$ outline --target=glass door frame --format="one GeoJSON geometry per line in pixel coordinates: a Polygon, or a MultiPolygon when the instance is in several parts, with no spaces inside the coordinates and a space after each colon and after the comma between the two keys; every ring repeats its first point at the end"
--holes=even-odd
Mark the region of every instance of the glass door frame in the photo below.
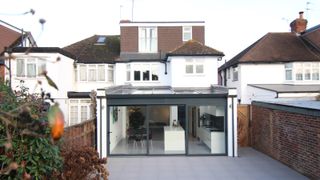
{"type": "Polygon", "coordinates": [[[112,103],[108,104],[108,100],[107,99],[106,112],[107,121],[106,125],[107,133],[106,131],[107,141],[107,146],[106,150],[107,152],[107,156],[227,156],[228,154],[228,113],[227,96],[218,96],[217,97],[213,97],[181,98],[176,98],[164,99],[151,98],[146,100],[153,103],[147,104],[144,101],[147,99],[140,99],[136,101],[139,103],[127,103],[124,101],[132,101],[133,99],[127,100],[129,99],[123,100],[126,98],[120,98],[120,101],[117,103],[112,103]],[[147,148],[146,153],[142,154],[110,154],[110,132],[110,120],[111,122],[110,115],[110,106],[145,106],[147,110],[146,116],[147,122],[147,135],[150,131],[149,126],[149,121],[147,117],[149,112],[148,111],[148,106],[184,106],[185,114],[186,127],[185,128],[185,153],[181,154],[150,154],[149,145],[149,137],[147,137],[147,148]],[[224,118],[225,136],[225,153],[221,154],[189,154],[189,136],[188,138],[189,125],[188,108],[191,106],[196,106],[213,105],[212,101],[215,101],[215,99],[222,99],[225,104],[225,114],[224,118]],[[196,102],[192,101],[196,98],[196,102]],[[208,102],[208,98],[210,99],[209,104],[208,102]],[[202,100],[202,103],[197,102],[202,100]],[[169,103],[171,102],[178,102],[176,103],[169,103]],[[157,99],[153,102],[151,102],[155,99],[157,99]]]}

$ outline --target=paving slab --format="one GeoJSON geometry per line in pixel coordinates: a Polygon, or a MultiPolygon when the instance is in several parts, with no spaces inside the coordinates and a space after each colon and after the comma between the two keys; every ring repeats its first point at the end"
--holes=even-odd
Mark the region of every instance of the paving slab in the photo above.
{"type": "Polygon", "coordinates": [[[213,179],[241,180],[307,180],[308,178],[300,174],[292,169],[262,153],[259,152],[251,148],[239,148],[239,157],[211,156],[133,156],[109,157],[107,167],[110,173],[109,180],[183,180],[215,180],[213,179]]]}

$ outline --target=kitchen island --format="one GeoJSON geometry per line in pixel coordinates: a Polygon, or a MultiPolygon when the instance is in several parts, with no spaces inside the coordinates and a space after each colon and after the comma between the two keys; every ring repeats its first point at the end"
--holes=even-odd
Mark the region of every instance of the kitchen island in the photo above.
{"type": "Polygon", "coordinates": [[[210,149],[212,154],[222,154],[226,153],[225,148],[225,133],[224,131],[220,131],[214,128],[201,127],[199,128],[198,129],[198,136],[201,141],[210,149]]]}
{"type": "Polygon", "coordinates": [[[180,126],[176,127],[170,126],[165,126],[164,129],[164,149],[166,153],[184,153],[185,151],[185,130],[180,126]]]}

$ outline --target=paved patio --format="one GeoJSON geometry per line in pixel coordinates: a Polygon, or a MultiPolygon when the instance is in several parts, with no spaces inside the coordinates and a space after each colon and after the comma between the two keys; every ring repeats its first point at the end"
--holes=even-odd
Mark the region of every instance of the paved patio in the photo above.
{"type": "Polygon", "coordinates": [[[110,173],[109,179],[112,180],[187,180],[212,180],[216,179],[218,180],[225,179],[248,180],[252,179],[263,180],[272,180],[277,179],[286,180],[303,180],[307,178],[279,162],[251,148],[241,148],[239,152],[240,157],[236,158],[226,157],[197,157],[175,156],[168,157],[164,156],[158,157],[151,156],[147,157],[112,157],[108,158],[108,169],[110,173]]]}

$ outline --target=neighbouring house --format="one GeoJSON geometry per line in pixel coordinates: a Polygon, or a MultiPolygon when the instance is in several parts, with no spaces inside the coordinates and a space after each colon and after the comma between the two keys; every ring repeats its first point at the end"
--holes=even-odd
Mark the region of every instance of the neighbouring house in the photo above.
{"type": "Polygon", "coordinates": [[[7,58],[12,51],[10,50],[14,47],[36,47],[37,45],[30,32],[23,31],[23,30],[16,27],[8,23],[1,20],[0,21],[0,80],[4,80],[5,72],[5,66],[4,59],[7,58]]]}
{"type": "Polygon", "coordinates": [[[300,12],[300,17],[295,20],[290,24],[292,32],[274,33],[268,33],[260,39],[234,57],[219,68],[219,76],[221,84],[225,86],[237,88],[237,95],[238,101],[242,104],[250,104],[252,100],[279,98],[284,98],[315,97],[320,91],[320,81],[319,77],[320,67],[320,25],[306,30],[307,22],[303,17],[303,12],[300,12]]]}
{"type": "Polygon", "coordinates": [[[120,58],[115,60],[115,79],[114,86],[98,89],[97,108],[97,148],[101,157],[123,155],[220,155],[237,156],[237,130],[236,111],[237,103],[234,89],[229,89],[219,86],[217,74],[218,62],[224,56],[222,52],[204,45],[205,26],[203,21],[163,22],[142,22],[120,21],[120,58]]]}
{"type": "MultiPolygon", "coordinates": [[[[75,57],[71,54],[67,52],[60,48],[54,47],[16,47],[12,49],[12,53],[13,59],[8,59],[4,60],[7,66],[11,60],[11,85],[12,89],[17,91],[21,90],[21,87],[28,88],[28,93],[36,93],[40,94],[42,90],[46,93],[50,93],[50,97],[59,104],[64,114],[66,121],[66,126],[71,125],[68,115],[69,109],[69,100],[67,94],[68,92],[73,90],[75,86],[74,64],[75,57]],[[44,76],[42,74],[47,71],[47,76],[51,78],[53,82],[57,85],[58,90],[51,86],[44,76]]],[[[10,78],[10,74],[8,69],[6,69],[5,78],[9,80],[10,78]]]]}
{"type": "Polygon", "coordinates": [[[120,39],[119,35],[95,35],[85,39],[67,46],[62,49],[74,55],[75,59],[73,69],[68,73],[74,74],[75,80],[73,89],[69,89],[67,93],[68,97],[69,105],[68,110],[69,108],[68,115],[69,125],[74,125],[89,119],[91,114],[90,109],[90,105],[91,103],[89,95],[91,91],[115,85],[114,79],[118,76],[115,72],[115,60],[119,59],[120,53],[120,39]]]}

